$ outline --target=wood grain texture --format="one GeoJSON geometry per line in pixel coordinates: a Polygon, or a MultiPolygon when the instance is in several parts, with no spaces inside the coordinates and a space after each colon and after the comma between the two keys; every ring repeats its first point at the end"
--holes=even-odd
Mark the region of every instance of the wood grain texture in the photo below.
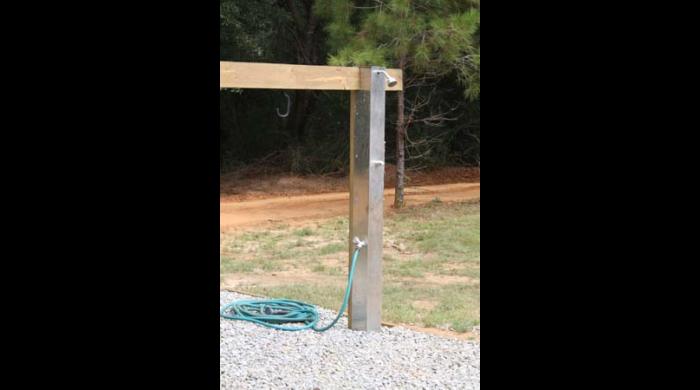
{"type": "MultiPolygon", "coordinates": [[[[360,67],[354,67],[314,66],[302,65],[231,62],[220,62],[220,88],[261,89],[348,90],[361,90],[360,81],[360,67]]],[[[393,87],[386,87],[386,91],[399,91],[403,89],[401,69],[387,69],[388,73],[399,82],[393,87]]]]}

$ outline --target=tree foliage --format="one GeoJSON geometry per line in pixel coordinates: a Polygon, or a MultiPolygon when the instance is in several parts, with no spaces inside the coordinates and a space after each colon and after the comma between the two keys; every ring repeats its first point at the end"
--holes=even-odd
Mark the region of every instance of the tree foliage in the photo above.
{"type": "Polygon", "coordinates": [[[480,93],[480,43],[479,39],[480,19],[479,2],[470,0],[403,0],[369,1],[331,0],[316,3],[316,12],[327,20],[328,43],[334,51],[329,60],[330,64],[342,66],[353,65],[377,65],[389,67],[400,67],[408,72],[408,77],[423,77],[440,78],[454,72],[459,82],[463,85],[465,96],[470,99],[477,99],[480,93]]]}
{"type": "MultiPolygon", "coordinates": [[[[479,1],[453,0],[420,1],[330,0],[220,0],[220,60],[225,61],[240,61],[302,64],[375,65],[398,67],[404,53],[407,114],[406,121],[412,120],[407,155],[407,165],[414,167],[478,163],[479,105],[479,1]],[[430,114],[450,110],[459,120],[435,120],[430,114]],[[411,110],[419,106],[428,118],[411,117],[411,110]],[[424,87],[428,78],[433,87],[430,91],[424,87]]],[[[348,117],[349,101],[347,93],[326,91],[292,92],[292,111],[289,118],[278,118],[276,109],[286,110],[286,99],[282,91],[258,90],[223,90],[220,95],[221,169],[225,171],[265,158],[265,162],[294,173],[325,173],[346,171],[348,159],[348,117]]],[[[387,109],[387,121],[398,122],[397,110],[387,109]]],[[[387,136],[387,151],[395,147],[395,139],[387,136]]],[[[396,94],[388,94],[388,105],[395,104],[396,94]]],[[[389,151],[386,162],[391,163],[395,156],[389,151]]]]}
{"type": "Polygon", "coordinates": [[[220,60],[229,60],[255,62],[273,62],[285,57],[285,46],[280,44],[280,30],[277,26],[284,25],[290,21],[289,16],[277,4],[277,0],[261,0],[251,1],[229,0],[220,0],[220,60]]]}

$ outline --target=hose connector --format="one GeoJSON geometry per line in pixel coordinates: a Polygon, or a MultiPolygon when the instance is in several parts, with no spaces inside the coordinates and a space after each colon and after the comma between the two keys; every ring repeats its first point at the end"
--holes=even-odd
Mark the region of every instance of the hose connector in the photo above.
{"type": "Polygon", "coordinates": [[[354,237],[352,241],[355,245],[356,249],[360,249],[363,247],[367,246],[367,244],[366,242],[359,239],[358,237],[354,237]]]}

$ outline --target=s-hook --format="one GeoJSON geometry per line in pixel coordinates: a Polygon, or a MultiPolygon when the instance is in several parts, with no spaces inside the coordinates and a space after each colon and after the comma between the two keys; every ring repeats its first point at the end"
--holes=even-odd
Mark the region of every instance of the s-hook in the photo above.
{"type": "Polygon", "coordinates": [[[286,96],[287,100],[287,110],[285,114],[280,113],[279,108],[276,108],[277,114],[280,118],[285,118],[289,116],[291,107],[291,99],[288,93],[285,92],[284,95],[286,96]]]}

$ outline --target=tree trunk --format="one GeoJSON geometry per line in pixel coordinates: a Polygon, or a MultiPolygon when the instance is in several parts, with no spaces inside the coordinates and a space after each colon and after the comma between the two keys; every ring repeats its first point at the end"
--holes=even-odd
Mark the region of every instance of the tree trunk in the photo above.
{"type": "MultiPolygon", "coordinates": [[[[296,50],[297,64],[313,65],[317,65],[319,61],[319,56],[317,42],[317,34],[319,21],[313,10],[314,1],[306,0],[299,2],[292,0],[287,0],[286,4],[294,22],[293,32],[296,50]]],[[[286,129],[289,134],[293,137],[293,143],[300,144],[304,141],[306,134],[306,129],[309,116],[311,115],[316,103],[316,98],[312,91],[304,90],[296,91],[291,113],[288,119],[286,129]]]]}
{"type": "Polygon", "coordinates": [[[405,167],[405,129],[404,98],[404,91],[399,91],[397,95],[398,99],[398,112],[396,128],[396,176],[395,193],[394,208],[399,209],[404,207],[405,167]]]}
{"type": "Polygon", "coordinates": [[[287,129],[288,133],[294,136],[294,142],[301,143],[305,140],[306,132],[306,125],[309,117],[313,111],[315,100],[312,94],[312,91],[300,90],[295,93],[296,98],[292,107],[292,112],[290,116],[290,119],[287,123],[287,129]]]}

